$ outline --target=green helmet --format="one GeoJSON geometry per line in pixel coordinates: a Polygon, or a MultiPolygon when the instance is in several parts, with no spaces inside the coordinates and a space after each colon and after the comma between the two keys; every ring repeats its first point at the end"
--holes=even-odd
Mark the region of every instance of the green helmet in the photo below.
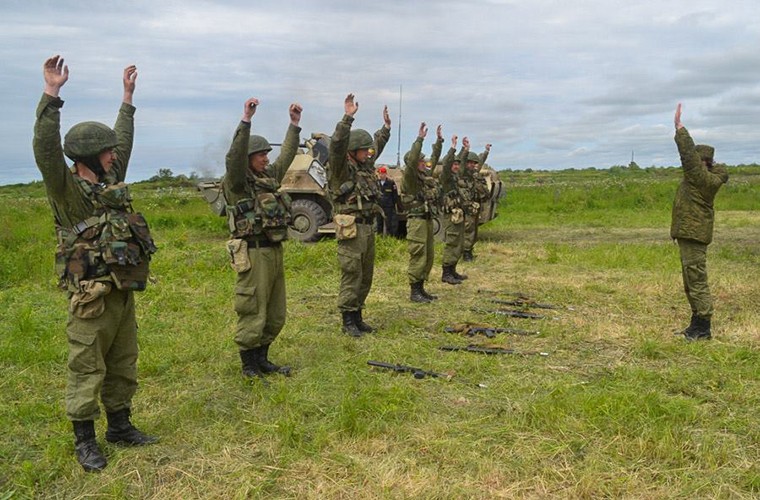
{"type": "Polygon", "coordinates": [[[699,154],[701,159],[709,163],[712,163],[714,156],[714,147],[707,145],[696,145],[695,148],[696,152],[699,154]]]}
{"type": "Polygon", "coordinates": [[[361,129],[350,130],[348,145],[348,151],[355,151],[361,149],[369,149],[373,147],[373,139],[371,135],[365,130],[361,129]]]}
{"type": "Polygon", "coordinates": [[[479,156],[475,153],[473,152],[469,152],[469,153],[466,160],[468,162],[473,161],[479,164],[480,162],[479,156]]]}
{"type": "Polygon", "coordinates": [[[118,139],[115,131],[106,125],[98,122],[89,121],[79,123],[71,127],[64,137],[64,154],[71,159],[75,161],[79,159],[97,156],[104,151],[118,146],[118,139]]]}
{"type": "MultiPolygon", "coordinates": [[[[405,163],[409,163],[410,158],[411,154],[411,151],[410,151],[406,153],[404,157],[404,161],[405,163]]],[[[418,162],[423,161],[426,159],[424,154],[422,153],[420,153],[418,160],[418,162]]]]}
{"type": "Polygon", "coordinates": [[[268,141],[264,137],[257,135],[251,135],[249,139],[248,148],[248,155],[260,152],[268,152],[272,150],[272,148],[268,141]]]}

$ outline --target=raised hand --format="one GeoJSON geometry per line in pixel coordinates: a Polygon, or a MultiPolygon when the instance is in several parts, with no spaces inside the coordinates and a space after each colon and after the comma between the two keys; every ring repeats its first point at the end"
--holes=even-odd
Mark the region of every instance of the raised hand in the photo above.
{"type": "Polygon", "coordinates": [[[66,82],[68,79],[69,73],[68,68],[64,63],[64,59],[58,54],[47,59],[43,65],[43,73],[45,84],[45,93],[54,97],[58,97],[60,89],[66,82]]]}
{"type": "Polygon", "coordinates": [[[492,146],[490,143],[487,143],[485,146],[485,148],[486,152],[490,152],[490,150],[492,146]]]}
{"type": "Polygon", "coordinates": [[[441,141],[443,140],[442,129],[442,125],[439,124],[436,129],[436,131],[437,139],[441,141]]]}
{"type": "Polygon", "coordinates": [[[675,113],[674,122],[676,130],[683,128],[683,124],[681,122],[681,114],[682,104],[678,103],[675,113]]]}
{"type": "Polygon", "coordinates": [[[458,136],[456,135],[452,135],[451,140],[451,148],[456,149],[458,138],[458,136]]]}
{"type": "Polygon", "coordinates": [[[256,98],[250,98],[245,101],[244,105],[243,114],[241,120],[244,122],[250,122],[253,116],[256,112],[257,108],[259,104],[259,100],[256,98]]]}
{"type": "Polygon", "coordinates": [[[136,81],[138,74],[137,69],[135,65],[128,65],[124,70],[123,75],[124,97],[123,101],[127,103],[132,104],[132,97],[134,93],[136,86],[136,81]]]}
{"type": "Polygon", "coordinates": [[[300,104],[296,103],[292,103],[289,108],[289,112],[291,123],[292,125],[297,126],[299,125],[303,108],[300,104]]]}
{"type": "Polygon", "coordinates": [[[344,102],[344,108],[345,114],[353,117],[358,110],[359,106],[358,100],[356,102],[354,94],[348,94],[344,102]]]}
{"type": "Polygon", "coordinates": [[[469,150],[470,148],[470,143],[468,137],[464,137],[462,142],[464,150],[469,150]]]}
{"type": "Polygon", "coordinates": [[[386,128],[390,129],[391,127],[391,121],[387,105],[385,105],[383,111],[383,117],[384,123],[386,128]]]}
{"type": "Polygon", "coordinates": [[[418,133],[418,137],[421,138],[425,138],[427,134],[428,130],[428,129],[425,122],[421,122],[420,127],[418,133]]]}

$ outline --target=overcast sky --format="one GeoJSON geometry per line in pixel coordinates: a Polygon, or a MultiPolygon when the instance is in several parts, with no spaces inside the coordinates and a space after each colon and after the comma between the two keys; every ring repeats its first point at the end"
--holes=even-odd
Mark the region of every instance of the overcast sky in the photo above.
{"type": "Polygon", "coordinates": [[[2,157],[0,161],[0,185],[40,179],[31,151],[34,111],[43,88],[42,65],[47,56],[62,54],[71,74],[60,95],[66,102],[62,112],[62,132],[81,120],[98,120],[112,125],[122,96],[122,69],[132,62],[138,66],[136,136],[128,181],[154,176],[159,168],[169,168],[176,174],[221,175],[224,157],[246,98],[256,96],[262,101],[253,121],[253,131],[280,143],[288,123],[288,103],[303,104],[302,138],[314,131],[331,133],[343,113],[344,96],[352,91],[360,104],[354,126],[374,131],[382,124],[382,106],[388,104],[393,122],[392,139],[379,162],[395,163],[400,141],[401,156],[409,149],[421,121],[430,124],[426,152],[434,138],[434,126],[441,123],[447,142],[450,135],[468,136],[477,152],[488,142],[494,145],[488,162],[497,169],[605,168],[630,162],[632,150],[640,167],[678,164],[673,137],[673,112],[678,101],[683,102],[683,122],[697,141],[716,146],[716,159],[731,164],[760,162],[760,6],[756,0],[643,0],[490,0],[278,1],[133,0],[128,2],[3,0],[0,9],[0,93],[2,157]]]}

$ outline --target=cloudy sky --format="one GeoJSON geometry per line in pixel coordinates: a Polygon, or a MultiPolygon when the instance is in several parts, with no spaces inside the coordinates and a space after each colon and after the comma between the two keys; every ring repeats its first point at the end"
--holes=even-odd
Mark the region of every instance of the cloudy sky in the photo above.
{"type": "Polygon", "coordinates": [[[672,121],[676,103],[683,102],[683,121],[697,141],[716,145],[716,158],[730,164],[760,162],[760,9],[756,0],[640,0],[485,0],[283,1],[132,0],[128,2],[3,0],[0,9],[0,139],[2,146],[0,185],[39,179],[31,151],[34,110],[42,90],[42,62],[51,55],[63,54],[71,74],[63,90],[63,131],[79,121],[96,120],[112,124],[121,99],[121,72],[128,63],[138,65],[136,140],[128,180],[146,179],[162,168],[185,174],[221,175],[224,157],[246,98],[256,96],[262,101],[252,126],[273,143],[282,140],[288,121],[287,104],[297,101],[304,106],[302,138],[314,131],[331,133],[342,114],[345,94],[355,92],[360,105],[355,126],[373,131],[382,124],[382,105],[390,106],[394,136],[380,161],[395,164],[397,151],[407,151],[422,120],[431,125],[427,145],[432,142],[435,124],[443,124],[444,135],[469,136],[475,151],[492,142],[490,164],[499,169],[602,168],[629,163],[632,151],[639,166],[677,164],[672,121]]]}

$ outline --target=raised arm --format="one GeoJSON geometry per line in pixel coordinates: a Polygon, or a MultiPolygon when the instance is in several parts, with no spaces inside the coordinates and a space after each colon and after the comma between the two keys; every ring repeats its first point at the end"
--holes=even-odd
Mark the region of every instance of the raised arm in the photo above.
{"type": "Polygon", "coordinates": [[[417,192],[418,184],[418,165],[421,154],[423,142],[428,130],[425,122],[421,122],[418,132],[418,136],[413,143],[411,149],[405,156],[405,168],[402,180],[402,192],[412,194],[417,192]]]}
{"type": "Polygon", "coordinates": [[[439,124],[436,129],[436,142],[433,144],[431,157],[430,159],[433,171],[435,169],[440,159],[442,151],[442,146],[444,141],[442,133],[442,126],[439,124]]]}
{"type": "Polygon", "coordinates": [[[344,116],[337,124],[329,145],[328,167],[327,171],[328,177],[328,185],[332,191],[337,192],[342,183],[348,178],[347,166],[348,143],[351,127],[354,120],[354,116],[358,110],[359,104],[355,99],[354,94],[348,94],[344,101],[344,116]]]}
{"type": "Polygon", "coordinates": [[[297,153],[300,140],[300,135],[301,128],[299,127],[302,111],[302,106],[297,103],[292,103],[289,108],[290,123],[278,157],[272,165],[273,173],[278,182],[281,182],[297,153]]]}
{"type": "Polygon", "coordinates": [[[446,155],[443,159],[442,164],[442,168],[441,181],[444,186],[448,183],[451,178],[452,174],[452,166],[455,158],[456,152],[456,148],[458,139],[457,135],[452,135],[451,140],[451,145],[446,155]]]}
{"type": "Polygon", "coordinates": [[[126,174],[133,146],[134,134],[134,114],[136,109],[133,105],[133,97],[136,86],[137,74],[138,76],[136,65],[130,65],[125,68],[123,72],[123,95],[122,104],[119,110],[114,128],[118,139],[118,145],[114,148],[116,153],[116,159],[111,167],[116,176],[119,181],[124,181],[126,174]]]}
{"type": "Polygon", "coordinates": [[[374,136],[373,147],[375,151],[373,156],[372,163],[381,155],[390,138],[391,128],[391,121],[387,105],[383,108],[383,117],[384,123],[382,127],[375,132],[374,136]]]}
{"type": "Polygon", "coordinates": [[[251,120],[257,109],[260,101],[256,98],[249,98],[244,104],[242,116],[233,136],[231,145],[225,159],[226,169],[226,173],[223,181],[225,193],[227,194],[229,203],[235,203],[245,196],[246,172],[248,168],[248,157],[247,153],[251,127],[251,120]]]}

